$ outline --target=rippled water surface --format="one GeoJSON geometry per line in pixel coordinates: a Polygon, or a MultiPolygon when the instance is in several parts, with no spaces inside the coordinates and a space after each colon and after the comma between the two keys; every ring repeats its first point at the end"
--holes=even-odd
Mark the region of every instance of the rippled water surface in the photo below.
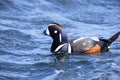
{"type": "Polygon", "coordinates": [[[120,38],[119,38],[112,44],[109,52],[104,53],[100,55],[70,55],[68,60],[66,62],[62,62],[56,61],[56,56],[52,55],[51,56],[50,48],[52,40],[50,37],[43,35],[43,30],[46,29],[47,25],[52,22],[56,22],[60,24],[64,27],[67,34],[69,38],[74,38],[82,36],[94,36],[108,38],[112,35],[118,31],[120,31],[120,0],[0,0],[0,80],[120,80],[120,38]]]}

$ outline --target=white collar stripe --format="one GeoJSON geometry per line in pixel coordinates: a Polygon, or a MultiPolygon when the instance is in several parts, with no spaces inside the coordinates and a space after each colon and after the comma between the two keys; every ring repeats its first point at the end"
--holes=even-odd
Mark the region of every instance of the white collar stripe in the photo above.
{"type": "Polygon", "coordinates": [[[71,53],[72,49],[71,48],[70,42],[68,45],[68,53],[71,53]]]}
{"type": "MultiPolygon", "coordinates": [[[[54,52],[58,52],[62,47],[66,45],[66,43],[64,44],[62,44],[57,47],[54,51],[54,52]]],[[[68,51],[66,52],[71,53],[72,51],[71,46],[69,42],[68,47],[68,51]]]]}
{"type": "Polygon", "coordinates": [[[59,51],[64,45],[65,45],[67,44],[62,44],[58,46],[54,51],[55,52],[59,51]]]}

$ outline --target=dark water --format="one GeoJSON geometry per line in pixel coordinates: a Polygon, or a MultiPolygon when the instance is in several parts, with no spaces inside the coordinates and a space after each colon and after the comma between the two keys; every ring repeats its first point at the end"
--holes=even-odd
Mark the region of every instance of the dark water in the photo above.
{"type": "Polygon", "coordinates": [[[50,48],[52,40],[51,38],[46,36],[42,34],[43,30],[46,29],[47,25],[52,22],[56,22],[62,25],[65,29],[69,38],[84,36],[94,36],[108,38],[112,35],[118,31],[120,31],[120,0],[0,0],[0,80],[120,80],[120,38],[118,39],[112,44],[109,52],[101,54],[101,55],[71,55],[69,56],[69,60],[65,62],[61,62],[55,61],[55,56],[51,55],[50,48]]]}

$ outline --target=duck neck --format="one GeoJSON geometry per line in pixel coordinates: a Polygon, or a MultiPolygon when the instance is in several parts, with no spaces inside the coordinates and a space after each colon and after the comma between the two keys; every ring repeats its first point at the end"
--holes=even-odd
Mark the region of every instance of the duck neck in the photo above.
{"type": "Polygon", "coordinates": [[[54,52],[57,47],[63,44],[68,43],[68,39],[66,34],[61,34],[59,37],[55,38],[53,38],[53,42],[51,47],[51,51],[54,52]]]}

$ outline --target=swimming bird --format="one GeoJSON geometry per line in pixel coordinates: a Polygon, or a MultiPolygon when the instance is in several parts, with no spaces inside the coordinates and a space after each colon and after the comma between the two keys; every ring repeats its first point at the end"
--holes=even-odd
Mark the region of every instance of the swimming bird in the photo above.
{"type": "Polygon", "coordinates": [[[104,39],[96,37],[81,37],[74,39],[72,39],[68,40],[67,36],[63,28],[60,24],[56,23],[52,23],[50,24],[49,24],[47,28],[44,32],[44,34],[50,36],[53,40],[51,48],[51,52],[56,53],[67,53],[76,54],[74,53],[83,54],[99,54],[103,52],[107,52],[109,51],[109,47],[111,44],[113,42],[119,37],[120,33],[120,31],[116,33],[111,37],[108,39],[104,39]]]}

